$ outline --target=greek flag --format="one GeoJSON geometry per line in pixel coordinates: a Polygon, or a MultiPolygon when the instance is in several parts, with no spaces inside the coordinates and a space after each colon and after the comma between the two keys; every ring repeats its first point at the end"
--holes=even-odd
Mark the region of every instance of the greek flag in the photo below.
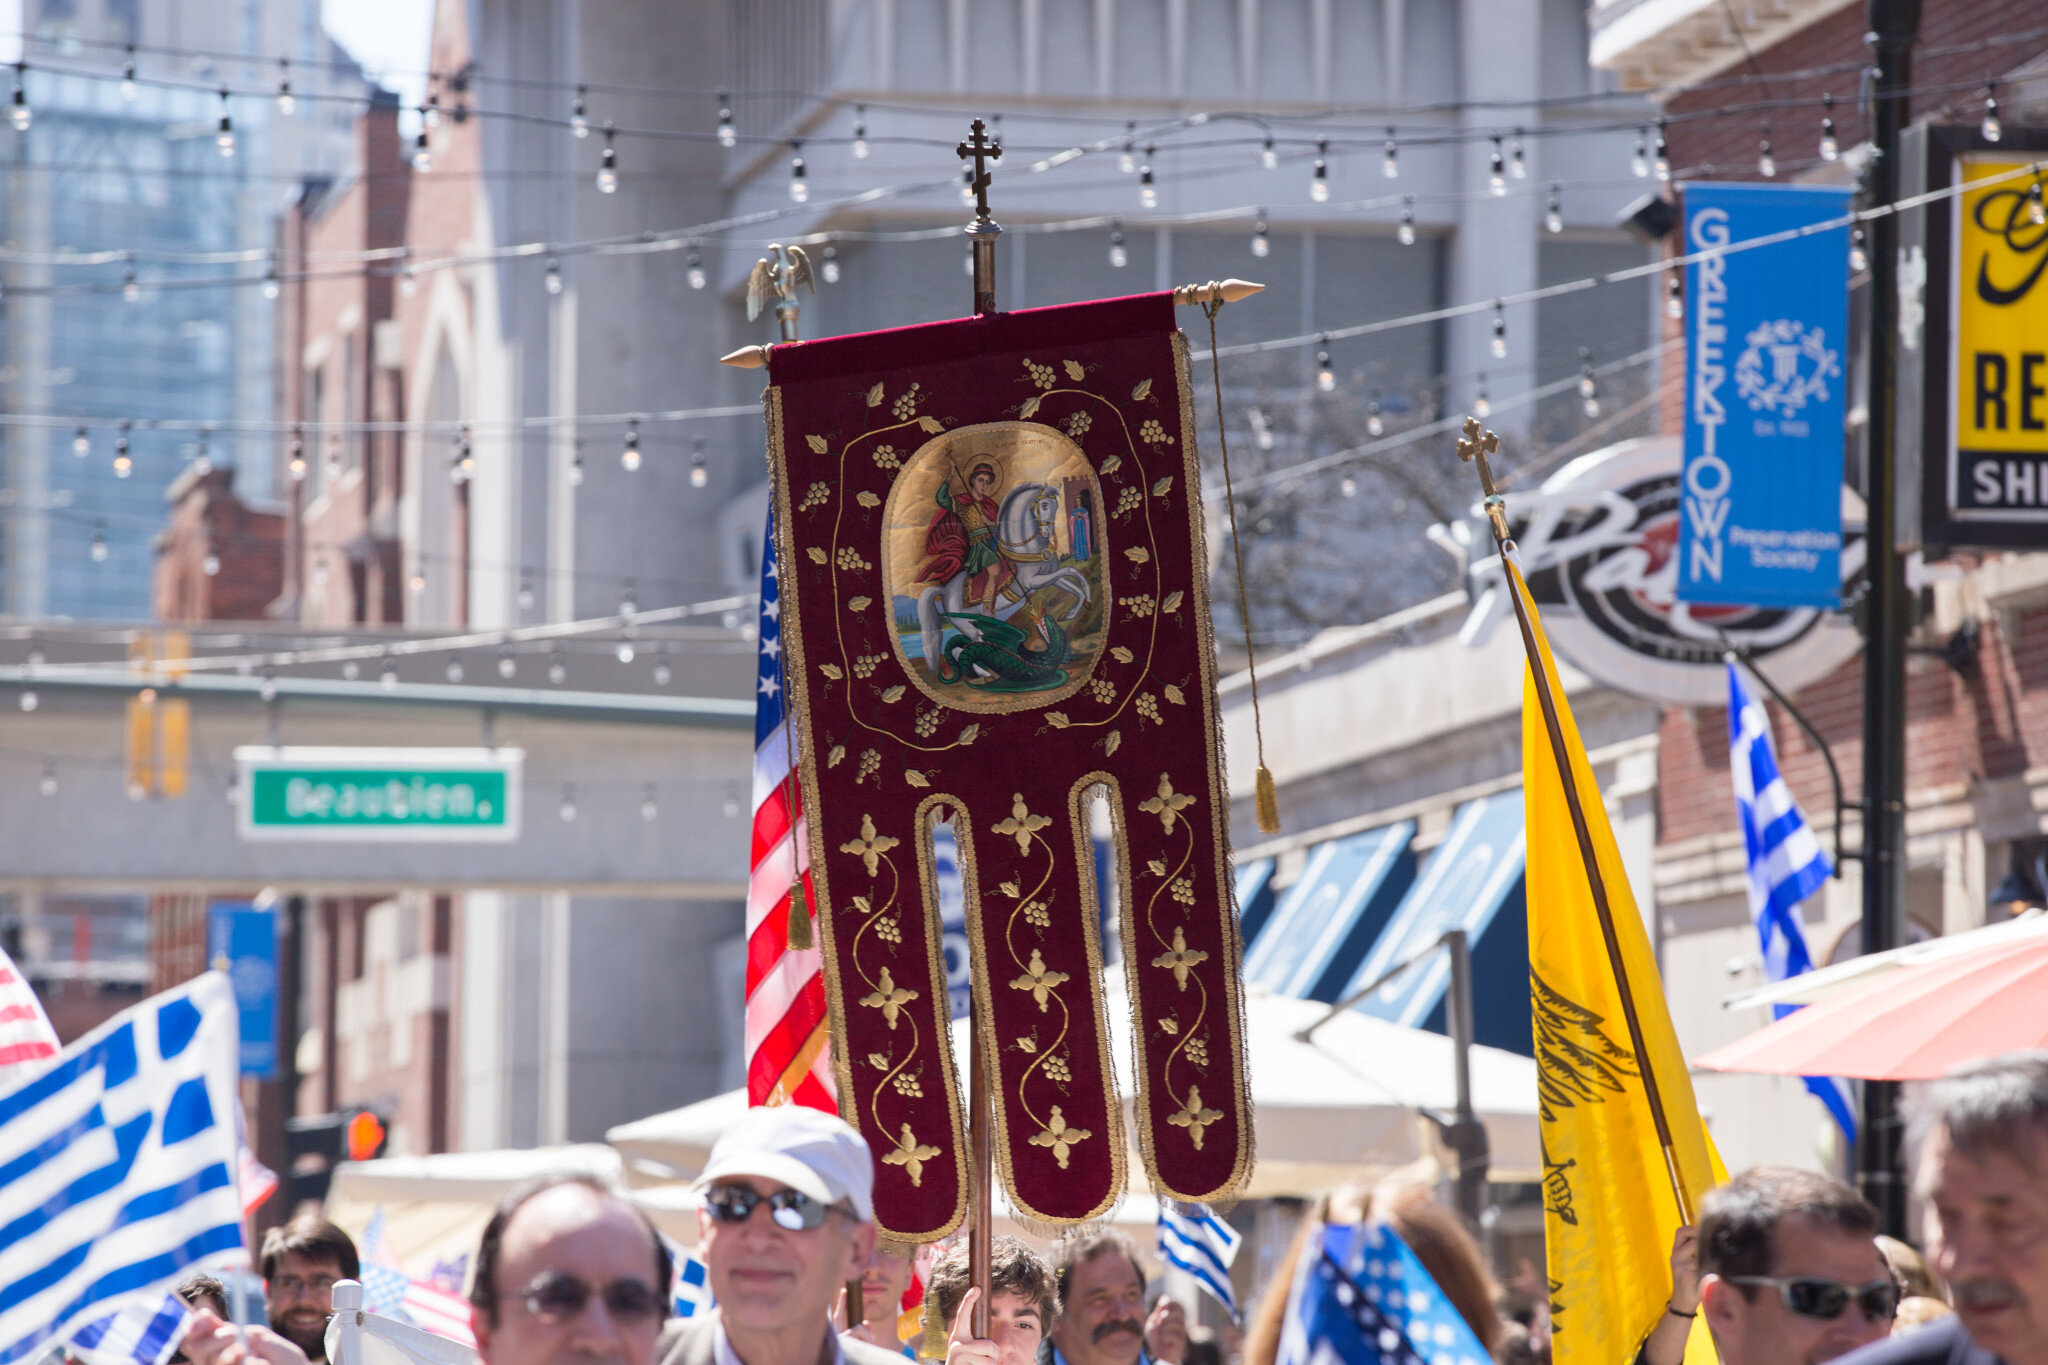
{"type": "Polygon", "coordinates": [[[144,1300],[82,1326],[72,1333],[68,1355],[92,1365],[162,1365],[183,1340],[193,1316],[182,1299],[172,1292],[154,1300],[144,1300]]]}
{"type": "Polygon", "coordinates": [[[0,1096],[0,1365],[17,1365],[86,1327],[147,1301],[153,1323],[168,1291],[198,1264],[226,1261],[243,1247],[234,1119],[238,1062],[238,1010],[226,974],[212,972],[123,1012],[75,1043],[30,1079],[0,1096]]]}
{"type": "Polygon", "coordinates": [[[1162,1199],[1158,1219],[1158,1247],[1162,1259],[1188,1273],[1229,1312],[1234,1322],[1240,1318],[1229,1271],[1242,1242],[1241,1234],[1203,1205],[1188,1205],[1189,1212],[1181,1212],[1162,1199]]]}
{"type": "MultiPolygon", "coordinates": [[[[1731,773],[1747,854],[1747,886],[1751,912],[1758,934],[1766,978],[1774,983],[1813,969],[1799,908],[1832,874],[1831,862],[1806,823],[1778,768],[1766,711],[1746,689],[1737,664],[1728,663],[1730,695],[1731,773]]],[[[1846,1085],[1837,1078],[1807,1077],[1804,1084],[1833,1115],[1850,1141],[1855,1141],[1856,1127],[1846,1085]]],[[[1780,1006],[1780,1017],[1795,1007],[1780,1006]]]]}
{"type": "Polygon", "coordinates": [[[1283,1321],[1275,1365],[1490,1365],[1490,1356],[1474,1331],[1448,1299],[1415,1254],[1390,1226],[1337,1225],[1323,1228],[1303,1246],[1283,1321]]]}
{"type": "Polygon", "coordinates": [[[680,1318],[689,1318],[708,1311],[715,1306],[715,1298],[708,1282],[708,1267],[679,1244],[664,1236],[663,1241],[671,1256],[673,1271],[671,1294],[673,1316],[680,1318]]]}

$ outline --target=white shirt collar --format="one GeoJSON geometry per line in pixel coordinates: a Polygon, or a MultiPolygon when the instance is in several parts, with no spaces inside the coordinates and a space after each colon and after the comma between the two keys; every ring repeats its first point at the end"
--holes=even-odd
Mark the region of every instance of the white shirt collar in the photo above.
{"type": "MultiPolygon", "coordinates": [[[[745,1365],[732,1346],[721,1317],[716,1323],[715,1340],[715,1365],[745,1365]]],[[[837,1332],[829,1332],[834,1354],[833,1365],[847,1365],[845,1353],[837,1332]]],[[[829,1329],[829,1323],[821,1324],[829,1329]]]]}

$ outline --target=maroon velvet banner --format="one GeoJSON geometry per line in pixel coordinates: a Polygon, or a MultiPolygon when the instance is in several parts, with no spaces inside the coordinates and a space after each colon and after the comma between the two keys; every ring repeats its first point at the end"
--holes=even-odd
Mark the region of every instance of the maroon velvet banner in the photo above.
{"type": "Polygon", "coordinates": [[[1105,1214],[1125,1187],[1126,1139],[1109,1056],[1087,804],[1099,792],[1112,810],[1125,969],[1135,1018],[1138,1145],[1155,1189],[1186,1200],[1225,1199],[1241,1186],[1253,1159],[1240,1008],[1240,952],[1228,873],[1227,803],[1217,738],[1200,488],[1185,342],[1165,293],[773,347],[767,401],[787,660],[841,1109],[877,1153],[877,1222],[896,1238],[926,1240],[953,1230],[967,1208],[969,1142],[948,1040],[949,1012],[929,836],[933,820],[950,820],[961,852],[977,1037],[990,1081],[997,1165],[1019,1213],[1049,1225],[1077,1224],[1105,1214]]]}

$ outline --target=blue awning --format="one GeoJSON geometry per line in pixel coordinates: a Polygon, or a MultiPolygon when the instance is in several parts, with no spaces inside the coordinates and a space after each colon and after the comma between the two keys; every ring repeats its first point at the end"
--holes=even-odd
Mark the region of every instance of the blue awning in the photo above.
{"type": "Polygon", "coordinates": [[[1320,844],[1311,850],[1304,873],[1280,901],[1246,958],[1245,981],[1279,994],[1334,1003],[1360,957],[1379,934],[1415,875],[1414,859],[1409,847],[1416,825],[1407,821],[1320,844]]]}
{"type": "MultiPolygon", "coordinates": [[[[1522,794],[1519,789],[1466,802],[1454,814],[1446,838],[1433,852],[1386,927],[1337,997],[1355,992],[1427,948],[1453,927],[1466,930],[1473,957],[1476,1041],[1532,1056],[1528,1011],[1528,965],[1524,883],[1525,847],[1522,794]]],[[[1444,1001],[1450,977],[1448,954],[1439,954],[1393,979],[1354,1008],[1406,1026],[1445,1032],[1444,1001]]]]}
{"type": "Polygon", "coordinates": [[[1241,943],[1248,950],[1270,917],[1275,901],[1272,879],[1277,860],[1271,858],[1261,858],[1237,867],[1235,871],[1235,897],[1239,912],[1241,943]]]}

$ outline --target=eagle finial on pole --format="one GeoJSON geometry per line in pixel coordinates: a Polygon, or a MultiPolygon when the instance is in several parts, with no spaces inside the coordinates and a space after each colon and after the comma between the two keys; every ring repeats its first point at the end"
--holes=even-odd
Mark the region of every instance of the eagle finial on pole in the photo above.
{"type": "Polygon", "coordinates": [[[816,285],[808,257],[801,247],[770,244],[767,256],[758,261],[749,276],[747,295],[747,315],[750,321],[757,319],[772,296],[784,342],[797,340],[798,288],[809,287],[815,295],[816,285]]]}

